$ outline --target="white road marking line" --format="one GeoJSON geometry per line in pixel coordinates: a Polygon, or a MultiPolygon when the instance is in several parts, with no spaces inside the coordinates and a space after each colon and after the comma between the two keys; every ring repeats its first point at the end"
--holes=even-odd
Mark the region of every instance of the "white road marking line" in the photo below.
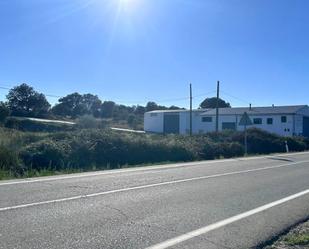
{"type": "Polygon", "coordinates": [[[184,179],[169,181],[158,183],[151,184],[125,188],[90,194],[76,196],[64,198],[45,201],[31,203],[13,206],[0,208],[0,212],[17,209],[36,206],[47,204],[56,203],[87,198],[100,196],[117,193],[149,188],[160,186],[168,185],[193,181],[207,179],[234,175],[260,171],[273,169],[291,166],[292,165],[296,165],[304,163],[309,163],[309,161],[302,161],[298,162],[280,165],[260,168],[247,170],[230,172],[226,173],[203,176],[184,179]]]}
{"type": "Polygon", "coordinates": [[[15,181],[0,182],[0,186],[14,185],[21,184],[33,183],[42,182],[62,180],[78,178],[91,177],[124,173],[128,173],[142,171],[148,171],[160,169],[170,169],[183,167],[196,166],[206,164],[211,164],[229,162],[247,161],[249,160],[266,159],[275,156],[285,156],[300,155],[309,154],[309,152],[299,152],[297,153],[293,153],[277,154],[265,156],[259,156],[243,158],[225,159],[209,161],[201,161],[185,163],[179,163],[167,165],[152,166],[148,166],[128,169],[112,170],[100,172],[89,173],[73,174],[65,176],[43,178],[27,179],[15,181]]]}
{"type": "Polygon", "coordinates": [[[309,194],[309,189],[306,190],[298,193],[284,198],[270,203],[251,210],[237,215],[218,222],[212,224],[201,228],[190,232],[174,238],[170,239],[166,241],[147,248],[145,249],[165,249],[176,245],[186,241],[205,234],[209,232],[240,220],[256,214],[264,211],[273,207],[280,205],[284,203],[308,194],[309,194]]]}

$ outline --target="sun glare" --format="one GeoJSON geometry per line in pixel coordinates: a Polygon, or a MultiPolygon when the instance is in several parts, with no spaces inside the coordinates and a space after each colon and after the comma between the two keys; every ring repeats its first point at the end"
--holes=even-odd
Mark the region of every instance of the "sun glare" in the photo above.
{"type": "Polygon", "coordinates": [[[123,9],[128,10],[133,9],[137,2],[137,0],[119,0],[119,3],[123,9]]]}

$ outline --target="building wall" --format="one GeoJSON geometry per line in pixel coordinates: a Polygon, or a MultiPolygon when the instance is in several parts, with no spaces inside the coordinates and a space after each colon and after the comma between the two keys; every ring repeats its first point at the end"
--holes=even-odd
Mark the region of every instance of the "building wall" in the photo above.
{"type": "MultiPolygon", "coordinates": [[[[284,136],[292,136],[294,132],[298,132],[303,127],[300,127],[300,123],[296,123],[294,120],[294,115],[248,115],[253,123],[253,119],[258,118],[262,119],[262,124],[253,124],[247,128],[254,127],[259,128],[264,130],[284,136]],[[287,116],[287,122],[282,124],[281,120],[281,116],[287,116]],[[273,124],[267,124],[267,118],[273,118],[273,124]],[[297,131],[295,131],[296,129],[297,127],[297,131]]],[[[244,126],[239,126],[239,122],[241,118],[241,115],[220,115],[219,118],[219,131],[222,131],[222,124],[226,122],[236,123],[236,130],[240,131],[244,131],[244,126]]],[[[200,119],[200,129],[204,131],[204,132],[215,131],[216,122],[214,121],[216,120],[215,116],[211,116],[213,121],[210,123],[206,122],[202,122],[202,116],[200,119]]]]}
{"type": "Polygon", "coordinates": [[[159,133],[163,133],[163,124],[164,116],[162,112],[157,112],[159,113],[145,113],[144,116],[144,131],[149,132],[159,133]]]}
{"type": "Polygon", "coordinates": [[[303,115],[296,114],[295,116],[294,114],[295,124],[295,135],[302,135],[303,131],[303,115]]]}
{"type": "MultiPolygon", "coordinates": [[[[189,134],[190,132],[190,113],[189,111],[187,112],[181,112],[180,115],[180,134],[189,134]]],[[[197,134],[201,133],[200,128],[200,115],[205,111],[194,111],[192,114],[192,130],[193,134],[197,134]]]]}
{"type": "MultiPolygon", "coordinates": [[[[180,114],[179,112],[180,122],[180,134],[189,134],[190,124],[190,113],[188,112],[181,112],[180,114]]],[[[193,118],[192,119],[193,121],[193,118]]]]}
{"type": "MultiPolygon", "coordinates": [[[[262,118],[262,124],[254,124],[247,128],[254,127],[284,136],[302,135],[303,129],[303,114],[308,113],[309,117],[309,109],[303,110],[301,114],[295,114],[286,115],[282,114],[264,115],[263,114],[257,115],[249,115],[249,116],[253,123],[253,118],[262,118]],[[281,120],[281,116],[286,116],[287,122],[282,124],[281,120]],[[273,118],[273,124],[267,124],[267,118],[273,118]]],[[[195,111],[192,115],[192,129],[194,134],[201,134],[209,132],[215,131],[215,127],[216,121],[215,115],[211,116],[201,116],[202,112],[195,111]],[[211,117],[213,122],[202,122],[202,117],[211,117]]],[[[154,113],[145,113],[144,124],[144,130],[147,132],[164,133],[164,112],[156,112],[154,113]]],[[[190,112],[188,111],[186,112],[179,112],[179,130],[180,134],[189,134],[190,124],[190,112]]],[[[240,131],[244,130],[244,127],[239,125],[240,120],[242,115],[236,115],[219,115],[219,131],[222,131],[222,123],[227,122],[232,122],[236,123],[236,130],[240,131]]]]}

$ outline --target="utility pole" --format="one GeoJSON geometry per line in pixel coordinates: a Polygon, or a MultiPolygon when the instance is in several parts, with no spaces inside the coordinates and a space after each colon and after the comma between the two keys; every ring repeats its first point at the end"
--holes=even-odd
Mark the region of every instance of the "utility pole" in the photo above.
{"type": "Polygon", "coordinates": [[[217,81],[217,93],[216,108],[216,132],[220,131],[219,130],[219,95],[220,87],[220,83],[221,82],[217,81]]]}
{"type": "Polygon", "coordinates": [[[244,137],[245,151],[245,155],[246,157],[248,153],[248,149],[247,134],[247,124],[245,124],[244,127],[244,137]]]}
{"type": "Polygon", "coordinates": [[[192,85],[190,82],[190,136],[192,136],[192,98],[193,100],[192,93],[192,85]]]}

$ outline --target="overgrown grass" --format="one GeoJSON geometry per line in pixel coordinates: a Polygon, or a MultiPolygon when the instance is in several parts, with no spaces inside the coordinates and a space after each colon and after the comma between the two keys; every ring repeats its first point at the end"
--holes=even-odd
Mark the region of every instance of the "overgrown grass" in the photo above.
{"type": "MultiPolygon", "coordinates": [[[[105,129],[84,129],[72,131],[41,133],[23,132],[11,129],[0,128],[0,179],[20,177],[27,177],[97,170],[114,169],[139,165],[146,165],[167,162],[182,162],[241,156],[244,154],[243,139],[243,133],[229,131],[192,136],[143,134],[121,133],[105,129]]],[[[256,154],[281,152],[285,150],[285,138],[256,129],[249,129],[248,134],[249,154],[256,154]]],[[[287,138],[291,151],[301,151],[309,149],[309,140],[303,137],[287,138]]]]}
{"type": "Polygon", "coordinates": [[[295,234],[289,235],[283,239],[289,245],[293,246],[298,245],[300,246],[309,245],[309,233],[305,234],[295,234]]]}

